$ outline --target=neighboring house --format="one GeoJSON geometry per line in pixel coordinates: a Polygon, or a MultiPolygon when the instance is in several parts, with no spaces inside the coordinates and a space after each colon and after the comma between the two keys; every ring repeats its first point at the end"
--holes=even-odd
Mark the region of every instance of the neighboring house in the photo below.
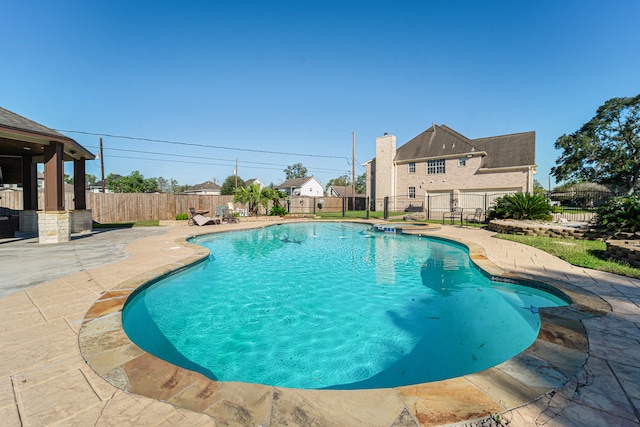
{"type": "MultiPolygon", "coordinates": [[[[101,180],[99,181],[98,181],[93,184],[87,186],[87,190],[90,192],[95,193],[101,193],[102,191],[103,181],[101,180]]],[[[105,193],[111,193],[113,192],[109,190],[106,185],[106,179],[105,182],[105,193]]],[[[116,174],[112,176],[116,179],[120,178],[123,176],[116,174]]]]}
{"type": "Polygon", "coordinates": [[[290,196],[310,196],[312,197],[324,195],[324,190],[322,184],[317,179],[313,177],[293,178],[289,179],[274,188],[286,192],[290,196]]]}
{"type": "Polygon", "coordinates": [[[254,184],[254,183],[259,185],[261,191],[264,187],[264,185],[259,179],[255,178],[252,178],[245,181],[245,186],[248,187],[252,184],[254,184]]]}
{"type": "Polygon", "coordinates": [[[463,208],[487,207],[486,193],[532,192],[535,169],[535,132],[529,132],[475,139],[470,139],[444,125],[434,125],[400,147],[396,149],[396,136],[386,134],[376,139],[376,157],[365,163],[367,171],[367,196],[375,201],[375,210],[383,209],[384,197],[390,197],[391,209],[402,210],[411,205],[424,206],[425,201],[434,201],[438,209],[447,210],[453,205],[465,201],[463,208]],[[484,195],[483,203],[470,202],[474,195],[479,200],[484,195]]]}
{"type": "Polygon", "coordinates": [[[362,194],[354,193],[352,186],[330,186],[327,190],[327,196],[334,197],[365,197],[365,194],[362,194]]]}
{"type": "Polygon", "coordinates": [[[193,194],[214,195],[220,195],[221,186],[211,181],[206,181],[202,183],[194,185],[183,191],[183,194],[193,194]]]}
{"type": "MultiPolygon", "coordinates": [[[[37,184],[38,190],[44,190],[45,186],[44,175],[42,172],[37,172],[37,184]]],[[[72,184],[64,183],[63,187],[65,193],[73,193],[74,191],[74,187],[72,184]]],[[[22,190],[22,188],[20,185],[20,190],[22,190]]]]}

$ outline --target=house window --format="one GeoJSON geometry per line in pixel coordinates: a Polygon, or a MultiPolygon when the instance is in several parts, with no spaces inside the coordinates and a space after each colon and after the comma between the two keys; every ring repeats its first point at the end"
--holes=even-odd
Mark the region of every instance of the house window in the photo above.
{"type": "Polygon", "coordinates": [[[415,187],[409,187],[408,192],[408,198],[411,199],[415,199],[415,187]]]}
{"type": "Polygon", "coordinates": [[[414,162],[409,162],[408,167],[408,172],[411,173],[415,173],[416,167],[415,169],[416,163],[414,162]]]}
{"type": "Polygon", "coordinates": [[[444,174],[445,172],[445,160],[443,159],[438,159],[434,160],[428,160],[427,163],[427,174],[444,174]]]}
{"type": "Polygon", "coordinates": [[[459,158],[459,166],[461,167],[465,167],[466,165],[466,158],[462,157],[464,158],[459,158]]]}

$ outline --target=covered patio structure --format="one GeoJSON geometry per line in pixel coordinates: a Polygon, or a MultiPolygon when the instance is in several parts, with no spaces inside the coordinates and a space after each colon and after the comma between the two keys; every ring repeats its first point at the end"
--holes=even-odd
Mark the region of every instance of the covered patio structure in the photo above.
{"type": "Polygon", "coordinates": [[[22,210],[18,211],[18,231],[25,233],[37,233],[40,243],[57,243],[69,241],[71,233],[92,229],[91,212],[86,206],[85,161],[96,159],[93,154],[74,140],[40,124],[0,107],[0,187],[9,184],[21,184],[23,196],[22,210]],[[72,211],[65,206],[64,189],[64,165],[65,161],[73,161],[74,191],[74,206],[72,211]],[[44,206],[38,207],[37,165],[40,163],[44,164],[44,206]]]}

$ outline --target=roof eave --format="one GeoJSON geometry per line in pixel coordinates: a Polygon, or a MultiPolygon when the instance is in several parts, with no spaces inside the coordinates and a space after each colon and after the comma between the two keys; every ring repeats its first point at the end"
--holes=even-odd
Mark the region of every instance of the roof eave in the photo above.
{"type": "Polygon", "coordinates": [[[78,159],[95,160],[95,155],[71,138],[65,136],[34,131],[30,131],[4,125],[0,125],[0,137],[33,143],[45,146],[52,142],[62,143],[62,144],[69,148],[65,150],[65,155],[73,159],[78,159]]]}
{"type": "Polygon", "coordinates": [[[538,165],[521,165],[517,166],[496,167],[492,168],[483,167],[478,169],[478,173],[487,173],[506,172],[522,170],[529,170],[533,169],[533,172],[536,173],[535,169],[538,165]]]}
{"type": "Polygon", "coordinates": [[[418,162],[430,160],[441,159],[455,159],[463,157],[467,158],[474,157],[480,157],[488,155],[485,151],[475,151],[471,152],[454,154],[436,156],[417,158],[413,159],[399,160],[394,160],[394,164],[398,165],[399,164],[406,164],[412,162],[418,162]]]}

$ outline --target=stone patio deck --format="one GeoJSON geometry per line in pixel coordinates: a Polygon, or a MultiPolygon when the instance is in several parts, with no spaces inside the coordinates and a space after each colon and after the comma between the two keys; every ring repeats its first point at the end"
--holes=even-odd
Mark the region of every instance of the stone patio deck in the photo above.
{"type": "MultiPolygon", "coordinates": [[[[572,296],[577,303],[567,309],[541,310],[544,324],[537,342],[525,352],[491,370],[450,380],[393,389],[354,391],[296,390],[239,383],[218,383],[154,358],[131,343],[121,329],[119,311],[127,295],[145,281],[207,255],[206,250],[184,242],[192,234],[260,226],[256,222],[196,228],[175,227],[134,241],[125,247],[130,257],[109,264],[92,267],[15,293],[0,300],[2,346],[0,350],[0,417],[4,425],[137,425],[360,426],[475,425],[492,413],[498,413],[513,426],[612,426],[638,425],[640,402],[640,281],[573,267],[545,253],[529,247],[491,237],[493,232],[457,226],[445,226],[429,234],[466,242],[474,261],[492,274],[543,281],[557,286],[572,296]]],[[[2,256],[0,262],[1,271],[14,270],[17,262],[31,267],[37,266],[38,246],[18,260],[2,256]]],[[[11,243],[0,245],[0,256],[10,247],[11,243]]]]}

